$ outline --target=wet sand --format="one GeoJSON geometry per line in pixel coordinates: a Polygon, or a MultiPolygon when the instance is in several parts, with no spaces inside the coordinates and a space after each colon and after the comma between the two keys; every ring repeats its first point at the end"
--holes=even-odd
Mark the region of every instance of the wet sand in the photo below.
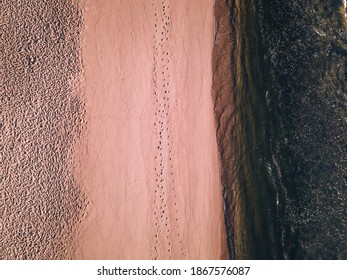
{"type": "Polygon", "coordinates": [[[211,93],[212,73],[211,59],[214,37],[213,0],[152,1],[140,0],[116,1],[84,0],[85,24],[82,49],[84,68],[83,78],[80,89],[80,95],[85,102],[87,126],[75,150],[76,164],[75,177],[78,184],[86,194],[89,202],[86,213],[86,218],[82,221],[76,241],[75,259],[218,259],[227,257],[223,206],[211,93]]]}

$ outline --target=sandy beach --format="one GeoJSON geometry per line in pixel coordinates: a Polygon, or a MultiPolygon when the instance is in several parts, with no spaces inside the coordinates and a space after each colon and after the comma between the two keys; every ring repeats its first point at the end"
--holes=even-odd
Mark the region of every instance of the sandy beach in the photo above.
{"type": "Polygon", "coordinates": [[[83,3],[85,11],[82,52],[84,68],[80,94],[86,105],[86,129],[76,148],[76,164],[75,177],[79,186],[86,193],[89,203],[76,240],[75,259],[218,259],[227,258],[223,206],[211,93],[212,72],[211,59],[214,35],[213,2],[196,0],[162,1],[131,0],[127,1],[97,1],[87,0],[83,3]]]}
{"type": "MultiPolygon", "coordinates": [[[[0,0],[0,260],[128,260],[315,259],[320,260],[347,259],[347,215],[346,170],[347,100],[346,28],[347,0],[333,1],[261,0],[254,1],[220,0],[0,0]]],[[[239,267],[235,275],[245,272],[239,267]]]]}
{"type": "Polygon", "coordinates": [[[221,181],[212,98],[212,55],[214,36],[214,0],[202,0],[155,1],[149,0],[104,0],[58,1],[15,0],[2,2],[0,13],[0,246],[0,259],[228,259],[221,181]]]}

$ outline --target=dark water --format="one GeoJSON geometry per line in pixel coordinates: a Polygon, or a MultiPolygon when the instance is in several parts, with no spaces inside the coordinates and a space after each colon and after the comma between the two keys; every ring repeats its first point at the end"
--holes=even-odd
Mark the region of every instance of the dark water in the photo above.
{"type": "Polygon", "coordinates": [[[342,0],[245,0],[240,3],[240,22],[238,38],[240,47],[238,68],[240,77],[237,87],[236,94],[239,123],[237,152],[240,158],[238,170],[240,186],[239,191],[240,208],[243,212],[242,221],[236,235],[236,253],[238,258],[275,259],[347,259],[347,41],[346,22],[342,0]]]}

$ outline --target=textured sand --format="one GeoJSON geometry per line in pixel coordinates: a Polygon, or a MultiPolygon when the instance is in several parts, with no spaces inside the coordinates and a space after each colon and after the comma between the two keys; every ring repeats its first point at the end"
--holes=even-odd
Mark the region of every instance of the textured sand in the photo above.
{"type": "Polygon", "coordinates": [[[83,221],[77,239],[76,258],[91,259],[217,259],[226,257],[226,243],[223,213],[222,191],[219,172],[211,93],[212,73],[211,59],[214,35],[213,0],[187,0],[167,1],[129,0],[125,1],[99,0],[86,0],[84,4],[86,12],[83,49],[84,81],[80,90],[86,105],[87,128],[76,152],[78,167],[74,173],[78,183],[86,193],[90,203],[87,209],[87,218],[83,221]]]}
{"type": "Polygon", "coordinates": [[[1,0],[0,5],[0,259],[49,259],[72,258],[74,237],[76,232],[76,226],[81,219],[86,205],[85,197],[76,184],[73,174],[73,145],[83,129],[83,103],[74,90],[81,68],[79,48],[79,34],[82,27],[82,10],[70,1],[56,0],[47,5],[43,1],[31,0],[1,0]]]}

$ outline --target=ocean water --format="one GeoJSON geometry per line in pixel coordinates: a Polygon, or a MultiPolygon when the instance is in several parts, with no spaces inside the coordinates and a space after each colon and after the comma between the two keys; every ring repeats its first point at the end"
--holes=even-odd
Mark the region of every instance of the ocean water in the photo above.
{"type": "Polygon", "coordinates": [[[239,3],[239,24],[237,38],[239,50],[236,54],[237,60],[237,82],[235,94],[238,127],[236,151],[238,155],[237,167],[239,186],[236,198],[239,208],[235,225],[235,250],[236,258],[245,259],[347,259],[347,27],[343,0],[244,0],[239,3]]]}

